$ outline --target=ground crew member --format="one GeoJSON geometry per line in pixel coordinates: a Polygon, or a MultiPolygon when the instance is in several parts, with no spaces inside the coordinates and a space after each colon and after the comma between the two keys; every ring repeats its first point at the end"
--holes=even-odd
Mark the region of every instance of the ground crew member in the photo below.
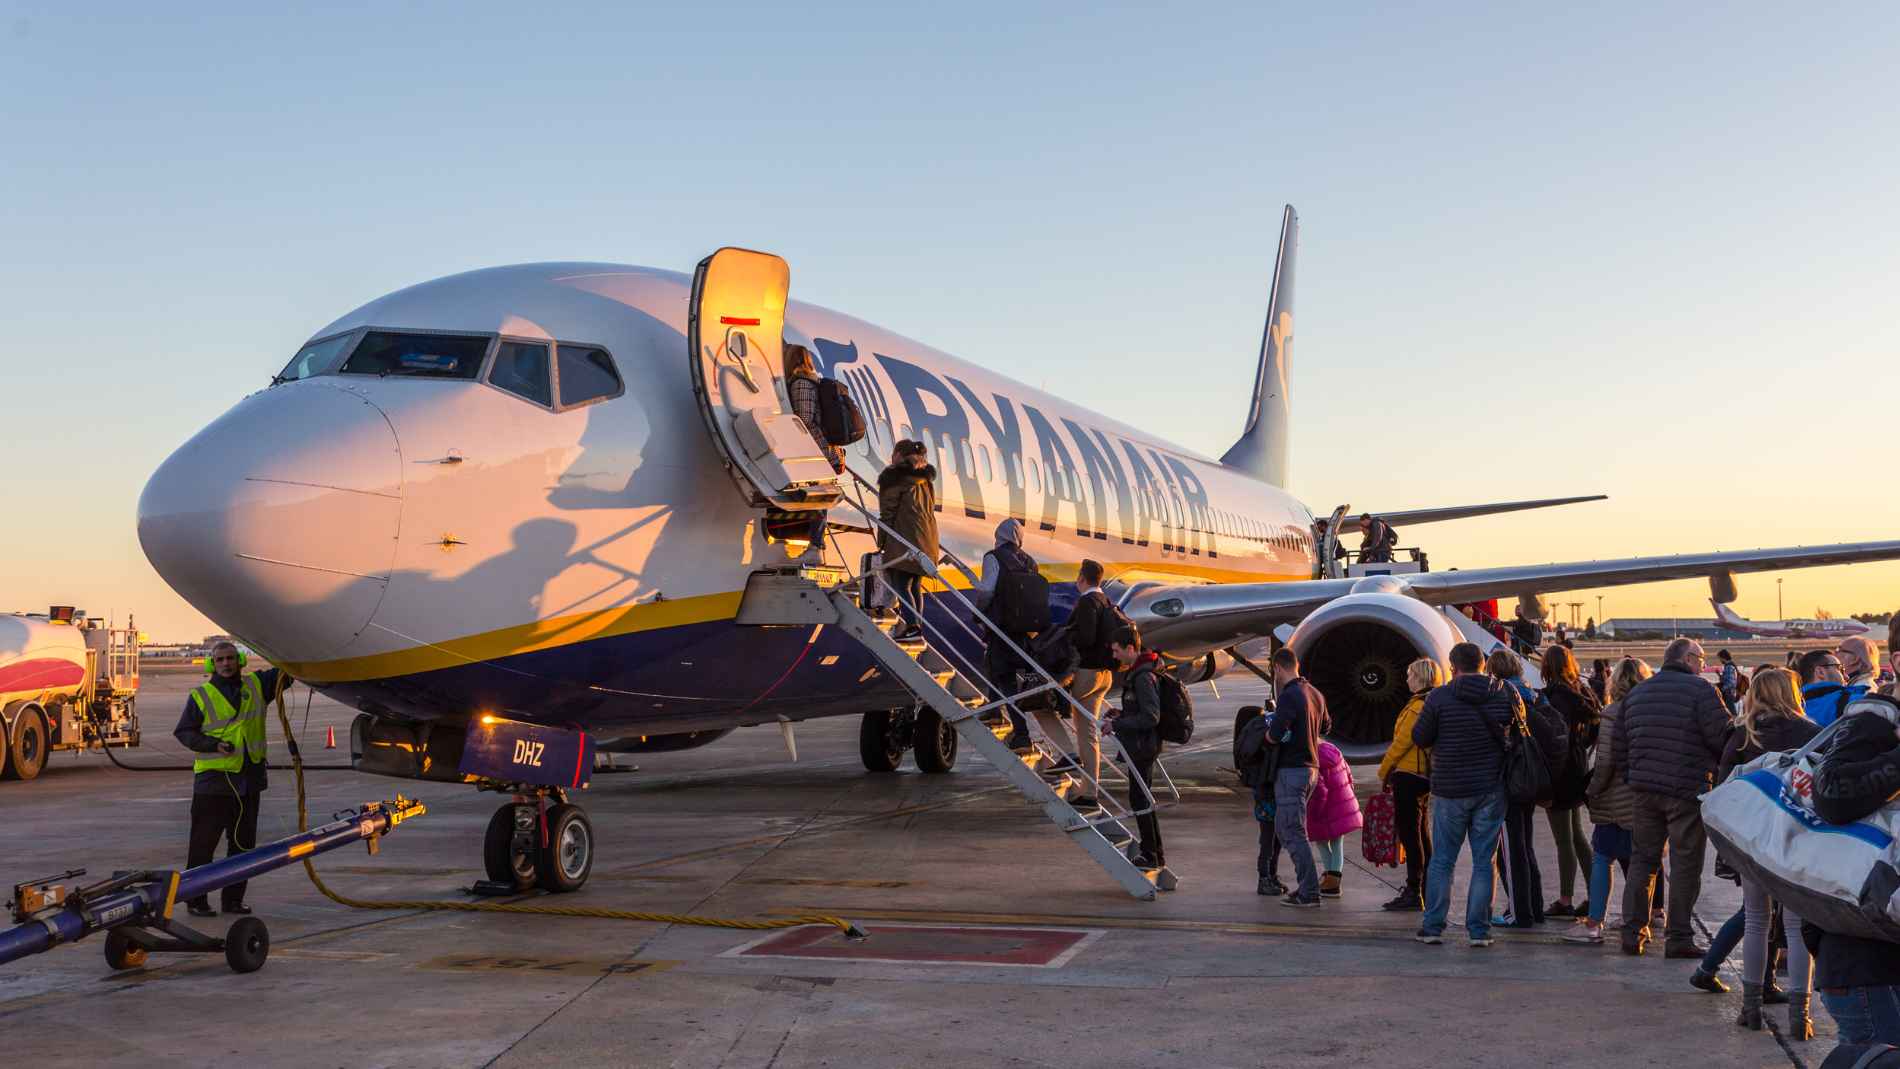
{"type": "MultiPolygon", "coordinates": [[[[227,857],[257,846],[257,824],[261,792],[267,787],[266,708],[278,685],[292,682],[276,667],[246,674],[243,659],[234,644],[220,641],[210,652],[211,677],[190,693],[173,737],[200,756],[193,764],[194,776],[187,868],[212,862],[220,836],[227,841],[227,857]]],[[[247,882],[236,882],[221,891],[222,912],[242,915],[254,912],[243,903],[247,882]]],[[[201,917],[217,916],[204,895],[188,902],[189,913],[201,917]]]]}

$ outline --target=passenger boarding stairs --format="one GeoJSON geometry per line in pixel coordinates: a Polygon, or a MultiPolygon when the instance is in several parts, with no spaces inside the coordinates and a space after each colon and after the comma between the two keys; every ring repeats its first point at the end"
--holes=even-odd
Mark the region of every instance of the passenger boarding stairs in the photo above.
{"type": "MultiPolygon", "coordinates": [[[[1155,793],[1143,784],[1140,809],[1122,804],[1130,774],[1109,756],[1120,751],[1112,736],[1100,735],[1100,722],[978,610],[933,561],[924,563],[925,578],[936,581],[953,612],[923,615],[923,638],[894,639],[895,619],[876,619],[865,609],[869,590],[895,591],[883,576],[894,561],[880,561],[841,582],[826,584],[824,569],[761,570],[750,577],[736,622],[756,626],[836,626],[865,646],[889,676],[904,686],[918,701],[916,732],[952,729],[962,743],[999,770],[1010,785],[1109,874],[1129,895],[1146,900],[1176,887],[1176,877],[1166,868],[1143,869],[1135,864],[1134,818],[1158,807],[1155,793]],[[1068,745],[1046,734],[1034,714],[1021,706],[1030,700],[1053,701],[1064,714],[1096,731],[1101,738],[1103,778],[1099,780],[1080,767],[1051,768],[1065,762],[1068,745]],[[976,644],[1003,642],[1027,668],[1019,675],[1025,689],[1004,695],[957,649],[955,630],[976,644]],[[1021,755],[1006,745],[1012,711],[1026,722],[1033,746],[1021,755]],[[1089,795],[1098,803],[1084,812],[1068,800],[1089,795]]],[[[921,559],[919,551],[880,522],[875,509],[853,503],[873,529],[904,550],[900,558],[921,559]]],[[[1157,761],[1154,776],[1172,803],[1180,794],[1157,761]]],[[[976,577],[952,554],[944,556],[973,585],[976,577]]]]}

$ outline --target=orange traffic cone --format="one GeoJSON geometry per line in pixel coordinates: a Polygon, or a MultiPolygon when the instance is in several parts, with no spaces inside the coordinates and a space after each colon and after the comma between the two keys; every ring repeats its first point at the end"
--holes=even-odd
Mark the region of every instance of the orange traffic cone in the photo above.
{"type": "Polygon", "coordinates": [[[334,726],[330,726],[327,730],[326,735],[326,742],[325,749],[336,749],[334,726]]]}

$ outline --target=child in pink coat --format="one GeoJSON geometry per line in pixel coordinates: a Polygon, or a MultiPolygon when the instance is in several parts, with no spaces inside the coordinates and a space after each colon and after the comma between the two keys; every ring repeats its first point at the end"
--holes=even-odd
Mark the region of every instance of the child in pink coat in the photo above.
{"type": "Polygon", "coordinates": [[[1307,833],[1323,871],[1319,894],[1328,897],[1340,897],[1344,860],[1343,836],[1363,826],[1363,819],[1354,791],[1351,771],[1340,750],[1330,742],[1321,741],[1318,747],[1319,766],[1315,786],[1306,809],[1307,833]]]}

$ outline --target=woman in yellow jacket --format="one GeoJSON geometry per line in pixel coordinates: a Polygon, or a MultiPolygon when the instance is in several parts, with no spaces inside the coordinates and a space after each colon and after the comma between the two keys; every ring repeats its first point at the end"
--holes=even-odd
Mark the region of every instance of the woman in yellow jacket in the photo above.
{"type": "Polygon", "coordinates": [[[1408,881],[1396,897],[1381,906],[1388,911],[1421,911],[1424,875],[1431,855],[1428,809],[1429,795],[1429,751],[1413,744],[1413,729],[1428,693],[1445,682],[1445,671],[1437,661],[1421,657],[1407,668],[1407,684],[1413,695],[1398,715],[1392,740],[1378,772],[1381,780],[1393,792],[1396,834],[1404,853],[1408,881]]]}

